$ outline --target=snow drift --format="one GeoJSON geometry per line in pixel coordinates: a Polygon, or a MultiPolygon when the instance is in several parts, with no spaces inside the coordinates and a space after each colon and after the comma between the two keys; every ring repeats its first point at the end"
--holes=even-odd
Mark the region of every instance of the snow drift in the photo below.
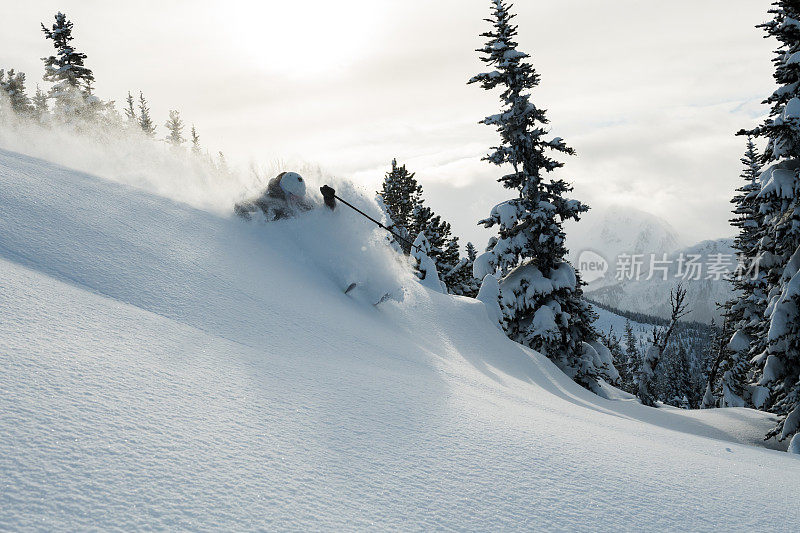
{"type": "MultiPolygon", "coordinates": [[[[422,529],[719,530],[764,528],[792,531],[800,518],[794,495],[800,461],[788,454],[753,446],[773,423],[770,416],[743,408],[694,412],[645,408],[620,393],[613,402],[575,386],[545,358],[506,339],[489,318],[484,303],[424,289],[377,229],[347,211],[314,210],[294,220],[257,225],[156,194],[0,149],[0,480],[0,529],[422,529]],[[393,297],[376,307],[372,303],[389,291],[393,297]],[[359,286],[348,296],[342,290],[354,281],[359,286]]],[[[378,206],[352,188],[344,192],[376,216],[378,206]]]]}

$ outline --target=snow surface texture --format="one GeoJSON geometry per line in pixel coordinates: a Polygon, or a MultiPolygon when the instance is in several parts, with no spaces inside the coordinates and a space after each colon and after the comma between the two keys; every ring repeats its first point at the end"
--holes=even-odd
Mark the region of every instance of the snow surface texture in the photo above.
{"type": "MultiPolygon", "coordinates": [[[[620,392],[614,402],[597,397],[572,383],[545,358],[510,341],[491,323],[481,302],[425,290],[370,224],[347,210],[314,210],[297,219],[259,225],[219,215],[119,184],[0,149],[0,530],[276,530],[424,529],[495,530],[795,530],[800,517],[796,499],[800,460],[791,454],[750,446],[773,424],[769,416],[742,408],[696,412],[645,408],[620,392]],[[390,290],[396,296],[374,308],[375,299],[390,290]],[[342,290],[355,280],[360,285],[347,296],[342,290]]],[[[359,205],[377,216],[376,205],[358,197],[359,205]]]]}

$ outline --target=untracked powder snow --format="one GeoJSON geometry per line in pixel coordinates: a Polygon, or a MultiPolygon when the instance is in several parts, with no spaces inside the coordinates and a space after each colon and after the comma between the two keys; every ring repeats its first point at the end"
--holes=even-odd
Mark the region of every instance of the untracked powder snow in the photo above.
{"type": "MultiPolygon", "coordinates": [[[[642,407],[631,396],[606,385],[608,400],[577,386],[544,357],[507,339],[482,301],[447,295],[421,286],[406,258],[387,245],[386,234],[349,210],[317,208],[294,219],[266,223],[250,222],[13,152],[0,152],[0,531],[129,530],[396,530],[743,531],[752,530],[795,531],[800,522],[797,456],[762,447],[760,439],[774,423],[772,415],[740,408],[693,411],[642,407]]],[[[374,200],[352,188],[344,191],[356,205],[379,218],[374,200]]]]}

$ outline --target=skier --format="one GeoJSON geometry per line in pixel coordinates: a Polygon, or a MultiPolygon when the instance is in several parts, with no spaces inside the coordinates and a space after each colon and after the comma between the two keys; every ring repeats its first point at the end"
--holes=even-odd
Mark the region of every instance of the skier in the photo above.
{"type": "Polygon", "coordinates": [[[313,206],[306,197],[305,181],[297,172],[283,172],[269,181],[266,191],[255,199],[236,204],[234,208],[236,214],[250,221],[253,213],[260,209],[269,221],[292,217],[298,209],[302,211],[310,210],[313,206]]]}

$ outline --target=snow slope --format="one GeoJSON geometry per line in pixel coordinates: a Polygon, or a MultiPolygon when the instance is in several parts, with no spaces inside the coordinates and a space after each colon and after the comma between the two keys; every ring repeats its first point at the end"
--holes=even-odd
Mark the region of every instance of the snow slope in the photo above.
{"type": "MultiPolygon", "coordinates": [[[[771,423],[767,415],[739,408],[685,414],[677,410],[644,408],[633,401],[606,401],[576,386],[540,355],[507,340],[488,320],[482,303],[424,290],[383,242],[383,236],[347,211],[314,210],[299,219],[268,224],[249,224],[19,154],[0,150],[0,487],[0,530],[164,529],[221,530],[457,529],[461,530],[560,529],[592,531],[633,530],[701,530],[796,529],[799,461],[787,453],[751,446],[771,423]],[[389,290],[395,297],[376,308],[371,303],[389,290]],[[360,284],[350,297],[341,292],[352,280],[360,284]]],[[[359,197],[358,204],[374,213],[374,205],[359,197]]]]}

